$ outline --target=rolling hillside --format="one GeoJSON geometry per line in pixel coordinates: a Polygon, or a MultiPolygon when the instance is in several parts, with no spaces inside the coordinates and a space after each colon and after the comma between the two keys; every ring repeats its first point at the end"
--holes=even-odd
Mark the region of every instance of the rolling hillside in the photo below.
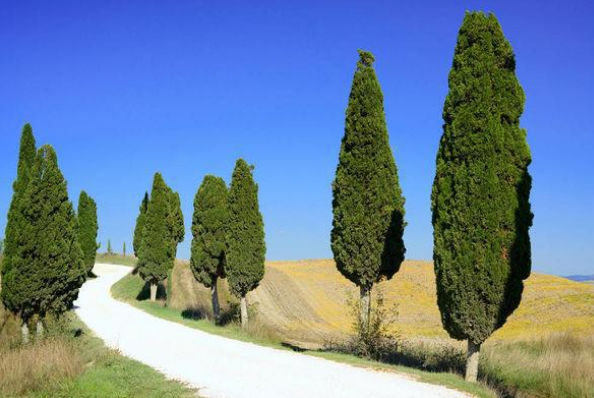
{"type": "MultiPolygon", "coordinates": [[[[262,284],[249,297],[251,303],[257,303],[256,310],[260,319],[273,328],[284,338],[301,342],[321,343],[349,332],[352,318],[346,301],[349,296],[356,298],[358,290],[338,273],[332,260],[267,262],[266,275],[262,284]]],[[[527,339],[544,336],[554,333],[572,332],[577,335],[591,335],[594,331],[594,286],[571,281],[564,278],[535,273],[527,280],[523,301],[520,307],[510,318],[507,324],[493,336],[492,340],[527,339]]],[[[401,270],[393,279],[379,284],[389,308],[397,308],[398,316],[396,331],[406,338],[428,340],[449,338],[442,328],[435,296],[435,281],[431,262],[405,261],[401,270]]],[[[169,305],[177,309],[209,314],[210,310],[208,291],[195,281],[186,263],[178,261],[172,279],[173,287],[169,305]]],[[[228,307],[229,296],[224,281],[221,286],[223,307],[228,307]]]]}

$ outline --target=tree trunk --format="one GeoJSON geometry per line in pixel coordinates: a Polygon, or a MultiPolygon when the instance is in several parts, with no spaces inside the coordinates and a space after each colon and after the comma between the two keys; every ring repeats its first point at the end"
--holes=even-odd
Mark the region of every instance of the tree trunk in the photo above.
{"type": "Polygon", "coordinates": [[[370,304],[371,288],[360,286],[360,323],[361,331],[366,333],[369,329],[369,323],[371,307],[370,304]]]}
{"type": "Polygon", "coordinates": [[[157,296],[158,284],[156,283],[151,283],[150,286],[150,301],[156,301],[157,296]]]}
{"type": "Polygon", "coordinates": [[[246,329],[248,325],[248,313],[247,300],[246,296],[242,296],[240,303],[241,311],[241,327],[242,329],[246,329]]]}
{"type": "Polygon", "coordinates": [[[468,349],[467,356],[466,371],[465,380],[469,382],[476,382],[477,380],[479,360],[480,349],[481,345],[480,344],[476,344],[470,340],[468,340],[468,349]]]}
{"type": "Polygon", "coordinates": [[[29,341],[29,329],[28,324],[26,320],[23,320],[21,329],[22,335],[22,342],[24,343],[28,343],[29,341]]]}
{"type": "Polygon", "coordinates": [[[220,308],[218,294],[217,281],[215,281],[215,282],[211,288],[211,299],[214,318],[215,322],[218,322],[220,317],[220,308]]]}
{"type": "Polygon", "coordinates": [[[36,326],[36,338],[42,338],[44,333],[44,327],[42,321],[39,319],[37,319],[36,326]]]}

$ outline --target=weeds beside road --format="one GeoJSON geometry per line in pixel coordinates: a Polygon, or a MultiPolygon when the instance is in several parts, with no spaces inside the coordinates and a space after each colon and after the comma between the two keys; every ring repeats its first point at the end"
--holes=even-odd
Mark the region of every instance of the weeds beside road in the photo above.
{"type": "Polygon", "coordinates": [[[21,397],[34,398],[103,398],[107,397],[130,398],[144,397],[151,398],[185,398],[196,397],[197,392],[176,381],[169,380],[163,375],[150,367],[120,355],[117,351],[106,348],[101,340],[93,336],[87,328],[73,314],[61,325],[47,327],[45,338],[26,344],[20,344],[20,332],[17,322],[0,309],[0,318],[3,326],[0,330],[0,397],[5,398],[21,397]]]}

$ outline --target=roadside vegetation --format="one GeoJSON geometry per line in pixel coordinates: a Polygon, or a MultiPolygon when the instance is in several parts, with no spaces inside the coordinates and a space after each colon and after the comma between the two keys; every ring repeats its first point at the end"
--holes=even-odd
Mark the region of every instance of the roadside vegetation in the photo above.
{"type": "MultiPolygon", "coordinates": [[[[369,346],[361,348],[353,333],[354,307],[359,300],[352,300],[347,304],[348,296],[356,297],[356,288],[346,292],[339,283],[342,279],[338,271],[325,260],[268,263],[262,286],[254,292],[250,327],[243,331],[239,325],[238,302],[229,292],[224,279],[219,288],[222,323],[215,324],[210,305],[210,291],[195,281],[188,262],[178,260],[172,274],[172,292],[166,304],[164,290],[158,302],[149,302],[145,283],[137,275],[128,275],[112,287],[113,296],[155,316],[225,337],[281,349],[289,349],[353,365],[388,370],[412,375],[421,381],[444,385],[482,397],[553,398],[594,398],[594,342],[583,333],[572,331],[575,320],[566,317],[565,325],[556,324],[547,329],[543,327],[531,337],[527,334],[518,335],[512,322],[509,334],[504,328],[498,338],[486,344],[479,372],[479,384],[473,385],[463,380],[466,357],[464,348],[460,343],[427,329],[440,327],[437,309],[426,308],[415,318],[410,311],[408,295],[413,291],[421,295],[417,301],[435,307],[434,290],[424,287],[420,293],[418,286],[430,272],[430,265],[405,262],[402,270],[406,285],[392,281],[382,287],[384,301],[379,310],[384,312],[384,319],[397,312],[397,317],[381,324],[380,343],[371,343],[380,351],[377,356],[370,355],[369,346]],[[309,294],[306,298],[297,294],[290,298],[304,308],[290,307],[290,311],[307,320],[313,319],[318,314],[329,317],[335,328],[338,322],[343,322],[335,333],[318,334],[313,326],[308,335],[287,330],[297,324],[285,320],[285,301],[276,302],[276,315],[269,312],[275,298],[274,289],[293,293],[291,286],[296,284],[309,294]],[[340,306],[341,299],[343,312],[340,318],[332,317],[332,305],[340,306]],[[328,303],[327,290],[341,292],[328,303]],[[404,299],[395,301],[393,294],[397,290],[404,299]],[[332,276],[317,278],[329,270],[332,276]],[[269,319],[281,319],[280,323],[270,323],[269,319]],[[316,300],[319,304],[310,312],[316,300]],[[417,272],[408,269],[416,266],[417,272]],[[279,275],[279,269],[287,273],[279,275]],[[411,328],[415,322],[418,329],[411,328]]],[[[521,311],[527,318],[541,310],[535,305],[541,301],[554,302],[557,295],[559,308],[549,310],[556,312],[580,312],[582,304],[575,299],[588,300],[590,287],[560,278],[538,275],[537,281],[530,284],[532,291],[526,308],[521,311]],[[566,302],[565,295],[574,299],[574,304],[566,302]],[[582,286],[584,290],[571,291],[582,286]]],[[[371,308],[376,312],[377,300],[373,299],[371,308]]],[[[371,325],[377,318],[372,311],[371,325]]],[[[523,318],[513,322],[524,324],[523,318]]]]}
{"type": "MultiPolygon", "coordinates": [[[[467,392],[483,398],[493,398],[498,396],[493,390],[484,384],[477,384],[467,383],[457,375],[449,371],[443,371],[429,372],[395,364],[385,363],[344,353],[320,349],[308,349],[301,346],[297,346],[284,340],[280,331],[269,326],[258,317],[257,307],[250,307],[251,315],[250,322],[247,328],[241,328],[239,310],[237,300],[232,297],[229,303],[224,298],[221,304],[221,316],[223,322],[216,323],[208,310],[196,310],[196,308],[183,310],[167,306],[164,293],[157,301],[151,302],[148,298],[146,283],[137,275],[129,274],[112,286],[112,294],[114,298],[128,303],[152,315],[209,333],[233,339],[257,344],[278,349],[291,350],[357,366],[374,368],[408,374],[424,382],[441,385],[467,392]]],[[[178,261],[177,266],[188,267],[187,263],[178,261]]],[[[173,280],[174,290],[180,281],[173,280]]],[[[230,297],[223,293],[222,298],[230,297]]]]}
{"type": "Polygon", "coordinates": [[[25,344],[20,341],[20,326],[18,320],[0,308],[0,397],[5,398],[21,397],[34,398],[100,398],[107,397],[130,398],[142,397],[157,398],[188,398],[197,396],[197,391],[177,381],[169,380],[163,375],[150,367],[120,355],[117,351],[105,347],[102,341],[94,336],[72,313],[62,322],[47,323],[47,329],[44,337],[25,344]]]}

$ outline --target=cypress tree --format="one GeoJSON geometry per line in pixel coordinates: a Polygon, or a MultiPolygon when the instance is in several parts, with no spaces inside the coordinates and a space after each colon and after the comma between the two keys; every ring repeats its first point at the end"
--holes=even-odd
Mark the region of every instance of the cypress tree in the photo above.
{"type": "Polygon", "coordinates": [[[110,256],[112,253],[112,249],[110,239],[108,239],[107,248],[107,252],[110,256]]]}
{"type": "Polygon", "coordinates": [[[525,131],[519,124],[525,98],[515,73],[515,59],[513,51],[494,15],[480,12],[467,13],[460,29],[449,79],[449,93],[445,101],[443,115],[444,125],[437,158],[437,166],[432,195],[432,204],[434,235],[434,259],[437,284],[438,302],[444,327],[453,338],[468,341],[467,380],[476,381],[480,346],[493,332],[504,324],[507,318],[519,305],[523,289],[523,280],[529,276],[531,267],[531,254],[529,232],[532,221],[529,199],[531,179],[527,169],[531,159],[525,131]]]}
{"type": "Polygon", "coordinates": [[[36,144],[31,125],[27,123],[23,126],[21,135],[19,153],[17,168],[17,176],[13,184],[13,194],[10,205],[5,229],[4,250],[4,254],[2,262],[2,275],[9,272],[12,265],[12,258],[15,246],[14,241],[16,232],[20,227],[22,221],[18,209],[18,204],[29,182],[31,169],[35,160],[36,154],[36,144]]]}
{"type": "Polygon", "coordinates": [[[171,188],[167,187],[168,198],[168,207],[169,211],[167,219],[168,229],[171,245],[170,251],[173,261],[175,258],[178,244],[184,240],[185,234],[183,215],[181,208],[181,201],[178,193],[173,191],[171,188]]]}
{"type": "Polygon", "coordinates": [[[168,272],[173,267],[175,255],[173,248],[171,205],[171,191],[163,179],[160,173],[156,173],[154,177],[150,200],[147,211],[145,215],[141,247],[139,253],[138,270],[140,275],[146,282],[150,284],[150,295],[151,301],[155,301],[158,285],[167,278],[168,272]]]}
{"type": "Polygon", "coordinates": [[[191,268],[196,280],[211,290],[211,299],[215,321],[219,319],[219,304],[217,288],[217,279],[225,277],[224,268],[225,264],[226,234],[228,219],[228,192],[224,179],[210,175],[206,175],[195,196],[194,203],[194,211],[192,225],[192,232],[193,238],[191,248],[191,268]]]}
{"type": "Polygon", "coordinates": [[[133,245],[134,255],[138,258],[140,257],[139,252],[141,247],[143,234],[144,230],[144,222],[149,203],[149,196],[147,191],[144,196],[139,209],[139,215],[137,216],[133,240],[133,245]]]}
{"type": "Polygon", "coordinates": [[[78,240],[83,252],[86,271],[88,275],[92,275],[92,270],[94,266],[98,245],[96,240],[98,231],[97,208],[96,203],[84,190],[80,194],[78,204],[78,240]]]}
{"type": "Polygon", "coordinates": [[[396,164],[389,143],[383,104],[383,95],[373,67],[374,58],[371,53],[359,50],[360,57],[354,76],[346,112],[345,131],[340,150],[339,161],[333,186],[333,228],[331,234],[331,245],[338,270],[349,280],[360,287],[360,323],[363,330],[368,329],[370,310],[370,295],[373,285],[383,278],[390,279],[399,269],[404,258],[405,250],[403,239],[404,221],[404,200],[399,184],[396,164]]]}
{"type": "Polygon", "coordinates": [[[2,299],[5,304],[12,312],[20,314],[25,325],[32,316],[37,315],[42,319],[48,314],[59,315],[72,308],[73,301],[77,298],[79,289],[85,279],[85,268],[83,260],[83,254],[77,239],[77,221],[72,204],[68,199],[66,182],[58,167],[56,154],[51,146],[45,145],[38,152],[30,176],[30,180],[17,208],[22,221],[15,233],[12,266],[3,279],[2,299]]]}
{"type": "Polygon", "coordinates": [[[248,165],[243,159],[238,159],[233,174],[228,196],[229,218],[227,233],[227,248],[225,272],[229,283],[230,291],[241,300],[241,324],[243,329],[248,325],[248,316],[246,296],[248,292],[256,288],[264,276],[265,248],[263,219],[259,209],[258,198],[258,187],[252,176],[253,166],[248,165]]]}
{"type": "Polygon", "coordinates": [[[126,257],[126,242],[123,242],[123,256],[126,257]]]}

